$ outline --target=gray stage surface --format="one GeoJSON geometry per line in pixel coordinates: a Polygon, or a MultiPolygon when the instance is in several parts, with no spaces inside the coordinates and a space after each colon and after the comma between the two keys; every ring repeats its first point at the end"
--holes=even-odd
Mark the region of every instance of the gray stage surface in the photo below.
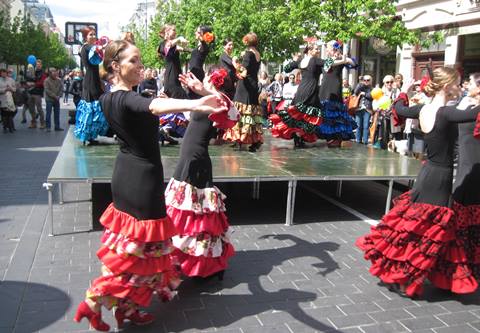
{"type": "MultiPolygon", "coordinates": [[[[341,180],[388,180],[390,185],[387,200],[387,211],[390,204],[392,188],[394,180],[415,178],[421,166],[419,161],[390,152],[354,143],[349,147],[334,149],[327,148],[324,141],[320,141],[310,148],[302,149],[293,149],[293,142],[270,137],[269,132],[265,137],[265,143],[260,150],[255,153],[235,150],[228,145],[210,146],[209,151],[212,160],[214,180],[218,182],[231,182],[254,181],[253,195],[258,197],[260,181],[288,181],[289,191],[288,190],[286,224],[292,224],[297,180],[339,180],[339,195],[341,190],[341,180]]],[[[82,182],[95,183],[110,183],[114,162],[119,146],[114,144],[86,146],[74,138],[73,127],[70,127],[60,151],[47,179],[48,183],[82,182]]],[[[166,181],[172,176],[179,156],[180,146],[170,146],[160,147],[166,181]]],[[[52,202],[51,185],[49,191],[49,202],[52,202]]]]}

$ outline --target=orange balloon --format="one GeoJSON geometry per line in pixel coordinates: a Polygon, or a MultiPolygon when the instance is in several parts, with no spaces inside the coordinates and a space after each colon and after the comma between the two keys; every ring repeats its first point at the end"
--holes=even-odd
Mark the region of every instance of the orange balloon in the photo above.
{"type": "Polygon", "coordinates": [[[378,100],[383,96],[383,92],[380,87],[379,89],[378,87],[373,89],[372,88],[371,95],[374,100],[378,100]]]}

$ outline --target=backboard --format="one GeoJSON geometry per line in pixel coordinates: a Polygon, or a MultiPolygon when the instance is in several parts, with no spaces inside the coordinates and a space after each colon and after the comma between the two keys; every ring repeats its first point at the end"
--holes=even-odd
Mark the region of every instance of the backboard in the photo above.
{"type": "Polygon", "coordinates": [[[98,35],[98,30],[97,23],[85,22],[66,22],[65,25],[65,44],[70,45],[77,45],[75,44],[82,45],[83,43],[83,39],[81,31],[82,28],[89,26],[89,27],[93,27],[97,33],[98,35]]]}

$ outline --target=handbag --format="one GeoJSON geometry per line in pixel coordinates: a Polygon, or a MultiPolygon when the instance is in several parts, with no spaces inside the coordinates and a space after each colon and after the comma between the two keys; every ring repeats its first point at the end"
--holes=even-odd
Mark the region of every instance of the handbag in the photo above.
{"type": "Polygon", "coordinates": [[[361,96],[354,95],[350,95],[347,102],[347,108],[349,113],[353,113],[358,109],[361,96]]]}

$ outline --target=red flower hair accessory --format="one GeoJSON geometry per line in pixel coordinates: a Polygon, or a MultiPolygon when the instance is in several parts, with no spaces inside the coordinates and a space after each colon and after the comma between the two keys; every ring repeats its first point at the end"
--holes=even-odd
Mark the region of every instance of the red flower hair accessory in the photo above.
{"type": "Polygon", "coordinates": [[[427,86],[430,81],[430,77],[427,75],[425,75],[422,79],[420,85],[420,90],[424,92],[424,88],[427,86]]]}
{"type": "Polygon", "coordinates": [[[224,83],[225,78],[228,74],[228,72],[223,68],[219,69],[218,69],[212,72],[209,79],[209,82],[213,84],[217,90],[220,90],[222,87],[224,83]]]}
{"type": "Polygon", "coordinates": [[[209,44],[212,43],[215,39],[215,37],[213,33],[209,32],[205,32],[202,37],[205,42],[209,44]]]}

